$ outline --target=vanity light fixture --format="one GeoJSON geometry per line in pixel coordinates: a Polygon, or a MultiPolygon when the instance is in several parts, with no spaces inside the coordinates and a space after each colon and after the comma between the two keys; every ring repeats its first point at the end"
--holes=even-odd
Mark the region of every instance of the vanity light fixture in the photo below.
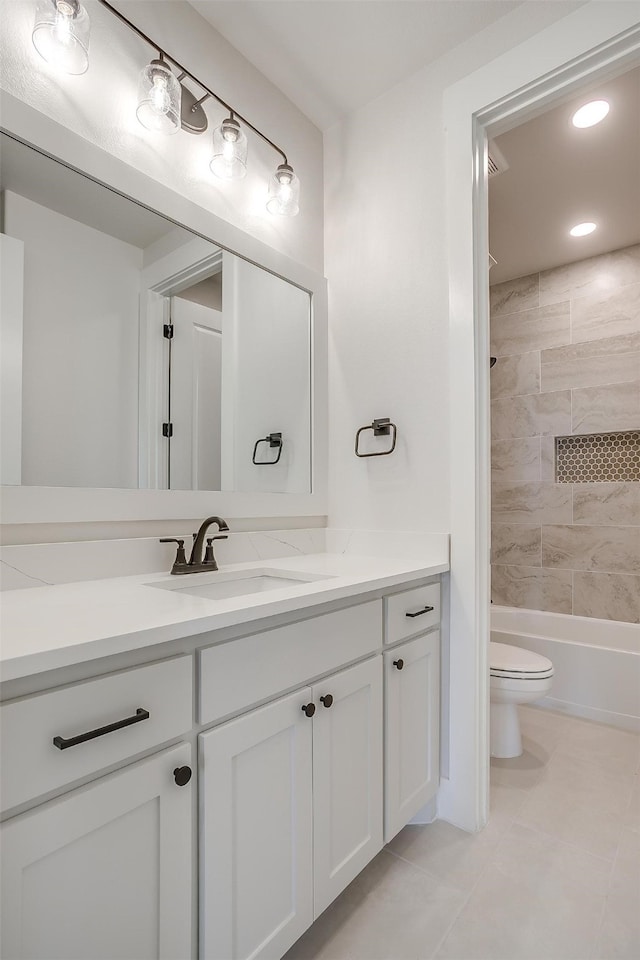
{"type": "Polygon", "coordinates": [[[140,123],[147,129],[168,134],[176,134],[180,127],[181,105],[181,85],[160,54],[159,59],[154,59],[142,71],[139,79],[137,117],[140,123]]]}
{"type": "Polygon", "coordinates": [[[596,224],[592,222],[585,222],[575,225],[569,232],[572,237],[580,237],[588,235],[596,230],[596,224]]]}
{"type": "Polygon", "coordinates": [[[267,202],[267,209],[270,213],[283,216],[295,216],[299,210],[299,181],[291,166],[286,162],[278,166],[270,181],[269,188],[269,198],[267,202]]]}
{"type": "MultiPolygon", "coordinates": [[[[248,143],[244,129],[249,129],[271,147],[282,159],[270,181],[266,206],[270,213],[282,216],[295,216],[299,211],[300,183],[283,150],[151,39],[106,0],[97,1],[158,53],[140,74],[136,115],[141,125],[152,131],[173,134],[180,128],[194,134],[204,133],[209,125],[202,105],[209,99],[216,100],[229,114],[214,131],[210,170],[221,179],[240,179],[246,175],[248,143]],[[183,83],[187,78],[204,92],[198,99],[183,83]]],[[[88,69],[89,17],[79,0],[38,0],[33,35],[34,46],[44,59],[71,74],[82,74],[88,69]]]]}
{"type": "Polygon", "coordinates": [[[247,156],[248,146],[247,139],[238,122],[232,114],[214,130],[213,139],[213,154],[210,164],[211,171],[221,179],[242,179],[247,173],[247,156]]]}
{"type": "Polygon", "coordinates": [[[33,44],[42,58],[53,66],[71,75],[81,75],[87,71],[89,63],[88,53],[90,34],[90,21],[85,8],[78,0],[38,0],[32,36],[33,44]]]}
{"type": "Polygon", "coordinates": [[[607,115],[610,108],[609,103],[605,100],[594,100],[585,104],[576,111],[572,117],[572,122],[575,127],[580,128],[588,128],[602,121],[607,115]]]}

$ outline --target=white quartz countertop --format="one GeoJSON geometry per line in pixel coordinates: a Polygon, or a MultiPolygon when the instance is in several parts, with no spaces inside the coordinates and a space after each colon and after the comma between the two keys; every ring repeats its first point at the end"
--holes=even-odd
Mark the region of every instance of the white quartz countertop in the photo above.
{"type": "Polygon", "coordinates": [[[376,590],[398,590],[414,581],[448,571],[449,565],[435,549],[431,558],[427,554],[418,561],[324,553],[224,565],[219,570],[221,580],[242,572],[272,576],[288,572],[325,578],[222,600],[191,595],[179,589],[210,580],[218,574],[198,574],[169,578],[168,572],[44,586],[26,590],[7,590],[1,597],[0,679],[7,681],[218,629],[231,628],[261,620],[308,609],[312,616],[314,606],[347,599],[376,590]],[[160,589],[149,585],[169,580],[176,581],[176,589],[160,589]]]}

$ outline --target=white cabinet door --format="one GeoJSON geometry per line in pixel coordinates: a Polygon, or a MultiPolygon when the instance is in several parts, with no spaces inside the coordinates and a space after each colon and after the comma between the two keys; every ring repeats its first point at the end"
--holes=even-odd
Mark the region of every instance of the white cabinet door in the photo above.
{"type": "Polygon", "coordinates": [[[1,828],[2,852],[2,956],[10,960],[181,960],[191,956],[192,820],[191,785],[177,786],[173,770],[190,763],[191,748],[183,743],[5,822],[1,828]]]}
{"type": "Polygon", "coordinates": [[[311,760],[313,720],[301,708],[311,701],[311,690],[306,688],[199,736],[201,780],[201,808],[200,957],[204,960],[241,960],[263,958],[278,960],[313,921],[312,796],[312,771],[311,760]]]}
{"type": "Polygon", "coordinates": [[[379,656],[332,676],[313,687],[313,699],[316,706],[313,731],[315,917],[319,915],[376,854],[382,848],[383,793],[382,787],[383,743],[382,712],[382,660],[379,656]]]}
{"type": "Polygon", "coordinates": [[[437,791],[439,782],[439,740],[440,634],[436,631],[413,641],[398,646],[384,654],[385,681],[386,687],[385,706],[385,843],[389,842],[397,833],[437,791]]]}

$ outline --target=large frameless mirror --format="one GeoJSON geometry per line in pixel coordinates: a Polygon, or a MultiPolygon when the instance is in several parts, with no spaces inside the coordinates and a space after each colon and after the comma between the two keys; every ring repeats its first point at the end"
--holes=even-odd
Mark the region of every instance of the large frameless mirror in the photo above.
{"type": "Polygon", "coordinates": [[[285,493],[311,492],[311,317],[309,292],[224,249],[8,136],[2,135],[0,160],[2,201],[0,334],[2,338],[2,483],[44,487],[127,488],[285,493]]]}

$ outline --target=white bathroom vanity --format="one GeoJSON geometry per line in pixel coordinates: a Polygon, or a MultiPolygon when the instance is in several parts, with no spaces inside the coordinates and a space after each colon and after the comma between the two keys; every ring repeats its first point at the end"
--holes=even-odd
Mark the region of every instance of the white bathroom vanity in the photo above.
{"type": "Polygon", "coordinates": [[[279,958],[375,855],[438,792],[439,762],[441,576],[449,567],[443,555],[428,563],[324,554],[231,565],[216,573],[174,577],[158,574],[8,591],[3,599],[2,778],[3,957],[216,958],[279,958]]]}

